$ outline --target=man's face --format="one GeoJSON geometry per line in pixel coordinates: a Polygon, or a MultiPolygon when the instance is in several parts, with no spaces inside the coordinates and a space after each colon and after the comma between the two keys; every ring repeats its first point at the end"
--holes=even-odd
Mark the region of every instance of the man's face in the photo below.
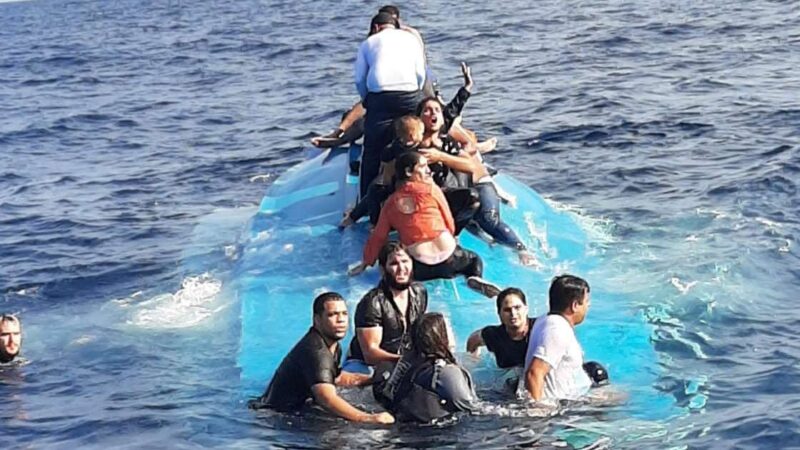
{"type": "Polygon", "coordinates": [[[318,315],[314,316],[315,327],[322,335],[328,339],[337,341],[342,339],[346,335],[348,328],[348,312],[346,307],[346,303],[342,300],[332,300],[324,303],[324,310],[318,315]]]}
{"type": "Polygon", "coordinates": [[[590,293],[584,293],[583,303],[573,302],[573,308],[575,315],[575,326],[583,322],[588,312],[589,307],[591,302],[590,293]]]}
{"type": "Polygon", "coordinates": [[[522,301],[520,297],[515,294],[508,294],[501,304],[499,314],[501,322],[504,326],[510,329],[518,329],[523,327],[527,321],[528,309],[527,305],[522,301]]]}
{"type": "Polygon", "coordinates": [[[392,289],[401,290],[407,289],[412,280],[412,276],[413,262],[405,250],[397,250],[390,254],[384,267],[384,277],[392,289]]]}
{"type": "Polygon", "coordinates": [[[22,339],[21,334],[20,325],[18,321],[12,322],[3,320],[0,324],[0,353],[7,357],[13,357],[17,356],[20,350],[21,342],[22,339]]]}

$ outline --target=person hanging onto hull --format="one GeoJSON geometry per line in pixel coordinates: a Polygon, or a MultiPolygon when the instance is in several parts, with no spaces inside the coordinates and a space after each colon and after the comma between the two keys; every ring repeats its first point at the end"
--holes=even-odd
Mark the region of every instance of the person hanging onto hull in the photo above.
{"type": "Polygon", "coordinates": [[[393,416],[385,412],[373,414],[365,412],[353,406],[337,394],[337,386],[362,386],[371,382],[368,376],[341,372],[339,365],[341,358],[341,348],[339,342],[346,334],[349,322],[345,300],[338,293],[328,292],[315,297],[313,304],[313,325],[300,341],[294,346],[280,364],[262,397],[249,402],[249,408],[256,409],[267,408],[286,412],[299,410],[310,400],[332,414],[351,421],[371,423],[390,424],[394,422],[393,416]]]}
{"type": "Polygon", "coordinates": [[[413,276],[415,280],[424,281],[441,278],[451,278],[460,275],[465,277],[469,287],[490,298],[496,296],[500,290],[497,286],[483,279],[483,262],[478,255],[459,246],[454,235],[455,223],[449,207],[440,188],[433,182],[427,160],[418,152],[408,152],[397,158],[395,172],[400,184],[395,192],[389,197],[380,213],[380,217],[365,246],[362,262],[350,271],[351,276],[359,274],[376,261],[379,251],[386,241],[391,230],[397,230],[401,241],[407,248],[414,261],[413,276]]]}
{"type": "Polygon", "coordinates": [[[377,401],[396,416],[399,421],[410,421],[424,423],[429,423],[446,418],[458,412],[470,412],[476,410],[478,400],[471,375],[456,360],[453,354],[452,340],[444,317],[439,313],[427,313],[421,319],[413,338],[413,351],[405,354],[401,360],[395,364],[389,363],[379,366],[376,371],[373,387],[373,393],[377,401]]]}

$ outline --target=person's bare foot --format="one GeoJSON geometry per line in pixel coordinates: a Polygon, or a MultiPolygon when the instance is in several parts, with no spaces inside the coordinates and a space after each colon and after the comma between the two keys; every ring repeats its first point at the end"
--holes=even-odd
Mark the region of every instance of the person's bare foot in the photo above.
{"type": "Polygon", "coordinates": [[[476,149],[481,153],[488,153],[492,151],[496,148],[498,141],[497,137],[493,137],[484,141],[476,143],[476,149]]]}
{"type": "Polygon", "coordinates": [[[342,230],[354,224],[354,222],[350,216],[350,214],[351,210],[347,210],[346,212],[345,210],[343,217],[338,226],[340,230],[342,230]]]}

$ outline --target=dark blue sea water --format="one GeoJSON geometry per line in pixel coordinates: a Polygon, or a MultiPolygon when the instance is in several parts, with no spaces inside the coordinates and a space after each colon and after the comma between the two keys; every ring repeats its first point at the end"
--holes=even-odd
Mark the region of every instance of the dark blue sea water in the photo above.
{"type": "MultiPolygon", "coordinates": [[[[0,447],[48,448],[455,447],[491,448],[563,446],[559,431],[569,427],[569,417],[550,420],[482,415],[437,429],[362,427],[328,419],[257,415],[245,409],[235,366],[239,325],[237,297],[225,289],[239,234],[272,179],[300,160],[311,133],[329,131],[356,96],[351,77],[355,50],[378,3],[293,1],[43,1],[0,3],[0,311],[18,312],[24,321],[24,364],[0,368],[0,447]]],[[[470,62],[478,89],[465,112],[465,123],[483,136],[498,136],[501,145],[490,161],[581,216],[606,259],[605,281],[624,287],[634,307],[653,327],[653,342],[663,374],[656,388],[672,396],[685,414],[660,424],[606,423],[601,411],[587,435],[592,448],[784,448],[800,446],[800,346],[797,339],[800,238],[800,5],[768,0],[691,2],[675,0],[513,1],[457,5],[432,0],[401,3],[405,18],[424,33],[432,66],[447,97],[460,83],[458,62],[470,62]]]]}

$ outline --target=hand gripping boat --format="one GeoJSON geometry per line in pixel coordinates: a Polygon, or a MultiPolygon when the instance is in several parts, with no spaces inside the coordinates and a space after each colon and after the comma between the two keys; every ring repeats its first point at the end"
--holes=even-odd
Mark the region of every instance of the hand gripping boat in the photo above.
{"type": "MultiPolygon", "coordinates": [[[[270,186],[247,230],[240,260],[233,277],[233,286],[241,301],[241,342],[238,357],[244,394],[256,396],[262,392],[283,357],[307,330],[311,322],[311,302],[321,291],[337,291],[347,299],[351,318],[360,297],[377,284],[379,273],[374,268],[357,277],[347,277],[348,266],[360,261],[368,230],[362,222],[341,232],[337,227],[344,210],[355,203],[358,190],[358,176],[350,168],[360,152],[360,146],[325,151],[292,167],[270,186]]],[[[533,190],[509,176],[500,174],[494,179],[503,189],[517,198],[517,208],[502,206],[502,217],[515,230],[544,265],[537,270],[519,265],[515,252],[498,245],[493,246],[464,231],[460,237],[461,246],[479,252],[485,263],[485,278],[503,287],[516,286],[526,291],[531,316],[547,313],[547,292],[551,278],[556,274],[569,272],[586,278],[592,287],[592,307],[586,322],[577,328],[578,337],[584,347],[586,359],[600,361],[609,371],[612,382],[631,397],[624,409],[639,419],[664,419],[674,407],[674,399],[654,389],[660,370],[656,353],[650,342],[651,326],[631,308],[624,295],[615,294],[605,280],[592,280],[592,274],[603,262],[572,213],[554,208],[533,190]]],[[[457,350],[462,353],[469,333],[486,325],[499,323],[494,302],[470,290],[462,279],[429,281],[429,311],[442,311],[449,317],[457,340],[457,350]]],[[[493,358],[484,355],[478,371],[494,366],[493,358]]],[[[343,340],[345,352],[352,335],[343,340]]]]}

